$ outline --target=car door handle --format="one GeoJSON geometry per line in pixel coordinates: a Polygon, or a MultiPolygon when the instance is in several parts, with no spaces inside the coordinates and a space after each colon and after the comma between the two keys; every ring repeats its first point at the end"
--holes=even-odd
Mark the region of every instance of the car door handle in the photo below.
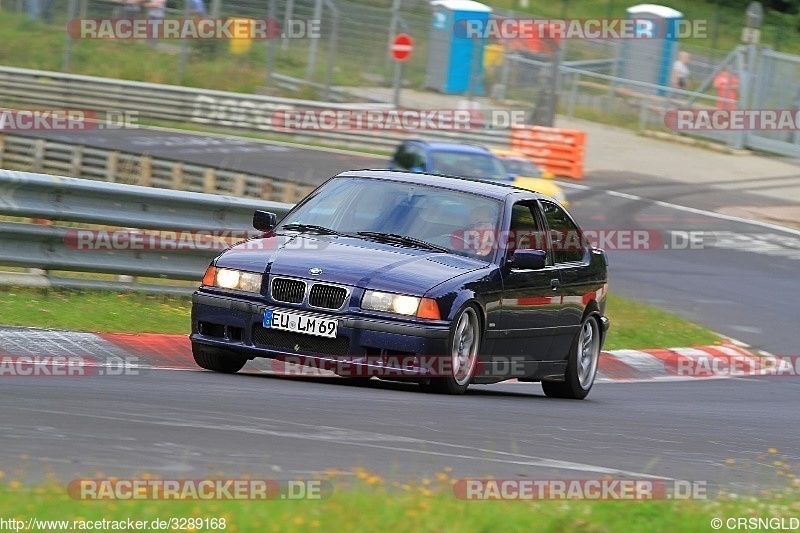
{"type": "Polygon", "coordinates": [[[559,279],[551,279],[550,282],[551,289],[554,291],[558,290],[560,286],[560,282],[559,279]]]}

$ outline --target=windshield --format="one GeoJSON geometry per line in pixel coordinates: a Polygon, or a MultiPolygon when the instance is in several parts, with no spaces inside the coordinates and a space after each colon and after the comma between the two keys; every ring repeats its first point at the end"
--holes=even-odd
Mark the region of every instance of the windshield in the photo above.
{"type": "Polygon", "coordinates": [[[535,164],[529,161],[521,159],[501,159],[503,165],[508,173],[518,176],[529,177],[541,177],[541,171],[535,164]]]}
{"type": "Polygon", "coordinates": [[[491,154],[475,153],[468,153],[453,151],[433,151],[430,155],[432,165],[431,172],[440,174],[480,179],[487,179],[508,180],[508,173],[498,158],[491,154]]]}
{"type": "Polygon", "coordinates": [[[486,253],[465,245],[462,237],[465,230],[473,229],[479,222],[482,229],[497,230],[501,209],[501,201],[482,196],[429,186],[380,180],[355,178],[335,178],[319,189],[279,224],[275,231],[300,231],[298,224],[320,226],[342,234],[356,235],[360,232],[374,232],[406,236],[439,246],[453,253],[486,259],[486,253]]]}

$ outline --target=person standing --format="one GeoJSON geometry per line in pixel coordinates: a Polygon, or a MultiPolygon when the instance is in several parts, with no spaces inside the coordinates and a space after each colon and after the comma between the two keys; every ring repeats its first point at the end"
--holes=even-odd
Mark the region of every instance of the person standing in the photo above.
{"type": "Polygon", "coordinates": [[[722,110],[731,110],[735,109],[738,96],[739,79],[737,75],[729,71],[726,67],[724,67],[715,77],[713,81],[713,87],[716,89],[718,97],[716,107],[722,110]],[[725,101],[722,99],[733,100],[731,101],[725,101]]]}
{"type": "Polygon", "coordinates": [[[672,70],[672,86],[679,89],[686,90],[688,86],[688,80],[691,74],[688,67],[688,63],[690,56],[688,52],[682,51],[679,55],[678,59],[674,62],[672,70]]]}

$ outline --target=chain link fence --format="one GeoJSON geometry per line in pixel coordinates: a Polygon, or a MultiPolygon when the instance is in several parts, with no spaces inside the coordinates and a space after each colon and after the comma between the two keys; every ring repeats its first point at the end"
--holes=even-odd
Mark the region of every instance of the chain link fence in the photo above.
{"type": "MultiPolygon", "coordinates": [[[[3,13],[12,12],[19,20],[20,31],[45,29],[64,42],[50,69],[92,74],[103,47],[120,46],[127,56],[142,56],[141,64],[120,66],[120,77],[144,78],[159,66],[167,73],[148,81],[312,99],[354,101],[346,87],[391,87],[395,64],[389,55],[392,37],[401,32],[410,34],[414,42],[413,56],[404,64],[403,85],[418,89],[425,88],[433,10],[428,0],[167,0],[165,18],[198,17],[197,1],[208,16],[231,18],[268,18],[278,21],[285,35],[269,40],[188,40],[109,43],[71,39],[64,30],[68,21],[77,18],[147,17],[147,8],[133,0],[3,0],[3,13]],[[314,21],[319,21],[319,38],[310,38],[303,31],[314,21]],[[297,38],[285,34],[299,28],[297,38]]],[[[753,63],[732,52],[680,41],[659,67],[668,71],[680,52],[688,52],[689,85],[683,92],[672,88],[670,79],[646,79],[631,73],[652,69],[653,58],[640,51],[649,44],[640,40],[589,39],[564,39],[556,43],[541,42],[530,48],[514,42],[489,40],[484,51],[482,84],[473,80],[470,86],[482,85],[495,102],[516,104],[532,110],[529,123],[552,125],[555,113],[605,121],[637,129],[663,127],[664,111],[678,105],[712,109],[720,106],[714,79],[724,66],[731,68],[748,94],[746,104],[793,109],[800,106],[800,66],[797,57],[761,50],[757,84],[748,78],[756,70],[743,71],[744,63],[753,63]]],[[[770,146],[795,150],[797,135],[780,132],[768,135],[753,135],[770,146]]],[[[727,131],[701,135],[736,146],[743,142],[727,131]]],[[[548,18],[494,8],[492,18],[548,18]]],[[[709,28],[711,45],[716,41],[715,20],[709,28]]],[[[120,56],[120,63],[132,60],[120,56]]]]}

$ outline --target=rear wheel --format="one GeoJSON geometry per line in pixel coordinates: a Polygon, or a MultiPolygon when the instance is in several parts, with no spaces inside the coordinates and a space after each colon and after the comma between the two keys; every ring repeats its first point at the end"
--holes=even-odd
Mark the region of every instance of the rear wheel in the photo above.
{"type": "Polygon", "coordinates": [[[450,349],[448,365],[437,365],[446,369],[449,375],[442,377],[433,378],[421,384],[424,391],[457,395],[465,393],[473,377],[477,363],[482,334],[477,311],[474,307],[469,306],[462,309],[455,318],[451,327],[448,345],[450,349]]]}
{"type": "Polygon", "coordinates": [[[232,352],[192,343],[192,350],[195,362],[202,368],[218,372],[231,374],[239,371],[247,363],[247,358],[241,356],[232,352]]]}
{"type": "Polygon", "coordinates": [[[550,397],[573,399],[582,399],[586,397],[593,386],[598,366],[600,351],[600,330],[597,318],[593,315],[589,315],[584,321],[571,349],[565,374],[565,382],[554,382],[542,381],[542,387],[545,394],[550,397]]]}

